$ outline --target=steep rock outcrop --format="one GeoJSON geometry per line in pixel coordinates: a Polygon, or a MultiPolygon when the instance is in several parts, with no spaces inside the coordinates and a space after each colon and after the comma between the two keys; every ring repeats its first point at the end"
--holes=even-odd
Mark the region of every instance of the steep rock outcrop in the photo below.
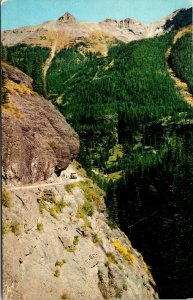
{"type": "Polygon", "coordinates": [[[147,25],[144,24],[130,18],[129,18],[119,21],[111,19],[107,19],[102,22],[99,23],[101,27],[102,31],[106,32],[107,31],[112,34],[112,36],[116,37],[118,39],[125,41],[129,40],[128,41],[135,39],[143,38],[145,36],[147,28],[147,25]]]}
{"type": "Polygon", "coordinates": [[[79,140],[77,135],[73,129],[68,125],[64,118],[54,106],[45,99],[41,97],[33,91],[31,86],[32,80],[22,72],[15,68],[3,63],[2,68],[5,78],[7,78],[7,86],[9,99],[7,104],[3,105],[2,110],[3,146],[2,153],[3,178],[6,183],[10,182],[25,184],[45,180],[53,175],[54,172],[59,172],[65,169],[76,156],[79,149],[79,140]]]}
{"type": "Polygon", "coordinates": [[[122,299],[129,300],[154,299],[158,297],[154,289],[155,284],[150,272],[142,257],[132,246],[126,235],[117,228],[111,230],[106,216],[103,198],[103,192],[85,176],[84,172],[76,162],[63,171],[59,179],[55,175],[53,186],[41,185],[23,189],[8,189],[11,199],[10,208],[3,208],[3,226],[4,230],[3,249],[3,282],[4,300],[55,300],[59,299],[84,300],[122,299]],[[76,173],[76,179],[71,179],[71,173],[76,173]]]}
{"type": "Polygon", "coordinates": [[[10,80],[18,84],[23,84],[28,88],[33,89],[32,86],[33,81],[30,77],[25,74],[20,70],[10,65],[3,63],[2,64],[2,70],[5,78],[10,80]]]}
{"type": "Polygon", "coordinates": [[[68,12],[66,13],[58,19],[58,22],[63,23],[76,23],[77,22],[76,18],[69,13],[68,12]]]}
{"type": "Polygon", "coordinates": [[[134,35],[138,36],[141,36],[143,38],[147,29],[146,25],[142,23],[132,19],[130,18],[126,18],[128,19],[125,19],[121,21],[120,22],[120,27],[122,28],[126,28],[130,33],[131,31],[134,35]]]}
{"type": "Polygon", "coordinates": [[[114,25],[118,25],[120,23],[115,19],[107,18],[109,19],[106,19],[102,22],[100,22],[106,24],[104,23],[109,24],[110,24],[114,26],[114,25]]]}

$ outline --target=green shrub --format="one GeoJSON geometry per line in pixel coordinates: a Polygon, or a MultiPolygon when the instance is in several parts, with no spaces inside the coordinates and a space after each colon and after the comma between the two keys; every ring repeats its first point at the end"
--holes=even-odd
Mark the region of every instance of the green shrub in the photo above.
{"type": "Polygon", "coordinates": [[[60,269],[57,268],[54,273],[54,276],[58,278],[59,276],[60,278],[60,269]]]}
{"type": "Polygon", "coordinates": [[[76,251],[76,247],[74,246],[70,246],[72,247],[65,247],[66,251],[72,253],[74,253],[76,251]]]}
{"type": "Polygon", "coordinates": [[[66,262],[64,258],[62,261],[57,260],[55,264],[56,267],[62,267],[66,262]]]}
{"type": "Polygon", "coordinates": [[[72,183],[65,185],[65,189],[67,193],[71,194],[74,187],[75,187],[75,183],[72,183]]]}
{"type": "Polygon", "coordinates": [[[56,202],[56,209],[58,213],[62,213],[64,208],[68,205],[64,200],[63,200],[56,202]]]}
{"type": "Polygon", "coordinates": [[[41,196],[40,202],[43,201],[41,202],[55,203],[56,201],[56,197],[54,193],[52,192],[48,192],[44,191],[41,196]]]}
{"type": "Polygon", "coordinates": [[[3,237],[10,231],[10,227],[3,219],[2,221],[2,237],[3,237]]]}
{"type": "Polygon", "coordinates": [[[115,298],[117,298],[121,299],[123,294],[123,289],[121,289],[117,287],[115,289],[115,298]]]}
{"type": "Polygon", "coordinates": [[[71,300],[71,299],[67,293],[63,293],[61,296],[61,299],[64,300],[71,300]]]}
{"type": "Polygon", "coordinates": [[[108,266],[111,264],[118,264],[118,263],[114,255],[112,254],[114,253],[108,252],[106,254],[108,260],[107,261],[105,265],[108,266]]]}
{"type": "Polygon", "coordinates": [[[11,232],[13,232],[17,237],[19,235],[21,231],[21,227],[20,223],[16,220],[12,222],[10,226],[10,228],[11,232]]]}
{"type": "Polygon", "coordinates": [[[37,230],[39,231],[43,231],[44,227],[43,223],[38,223],[37,226],[37,230]]]}
{"type": "Polygon", "coordinates": [[[79,241],[79,237],[77,236],[75,236],[73,241],[73,245],[76,246],[78,245],[79,241]]]}
{"type": "Polygon", "coordinates": [[[42,215],[45,213],[43,212],[48,210],[48,204],[41,199],[39,203],[39,211],[41,215],[42,215]]]}
{"type": "Polygon", "coordinates": [[[99,238],[97,234],[93,234],[92,236],[92,240],[94,244],[102,245],[102,239],[99,238]]]}
{"type": "Polygon", "coordinates": [[[94,210],[93,206],[90,201],[88,201],[85,197],[84,201],[84,205],[83,203],[82,209],[84,212],[86,216],[92,216],[94,212],[94,210]]]}
{"type": "Polygon", "coordinates": [[[58,212],[56,207],[49,207],[49,209],[48,209],[50,214],[53,218],[58,219],[58,212]]]}
{"type": "Polygon", "coordinates": [[[6,187],[3,187],[2,192],[2,205],[5,207],[10,208],[11,206],[11,197],[9,193],[5,188],[6,187]]]}

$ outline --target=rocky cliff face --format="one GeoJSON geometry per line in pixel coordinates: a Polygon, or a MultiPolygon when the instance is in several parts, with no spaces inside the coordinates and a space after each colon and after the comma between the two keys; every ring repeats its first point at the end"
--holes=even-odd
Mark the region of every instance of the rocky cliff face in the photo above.
{"type": "MultiPolygon", "coordinates": [[[[11,46],[19,43],[36,44],[49,47],[52,47],[53,41],[57,41],[57,51],[64,47],[75,44],[77,40],[89,39],[91,44],[95,43],[96,32],[101,44],[105,44],[107,49],[103,53],[107,52],[109,45],[115,40],[119,40],[124,42],[128,42],[145,38],[153,37],[187,25],[192,23],[192,8],[188,9],[182,9],[176,11],[167,17],[161,20],[148,25],[129,18],[120,21],[109,19],[99,23],[79,22],[69,13],[64,14],[63,16],[56,21],[51,21],[35,26],[19,28],[14,30],[9,30],[2,32],[2,41],[4,45],[11,46]]],[[[93,47],[93,51],[100,51],[100,47],[93,47]]]]}
{"type": "Polygon", "coordinates": [[[113,34],[113,30],[116,38],[126,42],[127,41],[140,39],[145,37],[147,29],[147,26],[135,20],[128,18],[120,21],[110,19],[106,19],[106,20],[100,23],[100,25],[103,31],[106,32],[113,34]]]}
{"type": "Polygon", "coordinates": [[[150,272],[141,255],[134,249],[126,236],[118,228],[114,229],[110,228],[105,212],[105,208],[102,191],[88,179],[78,164],[74,163],[61,173],[61,178],[53,177],[53,183],[45,181],[43,185],[36,185],[20,189],[12,187],[3,192],[11,198],[9,207],[3,208],[3,276],[4,300],[45,300],[68,299],[75,300],[130,299],[154,299],[158,297],[154,289],[155,284],[150,272]],[[71,173],[76,173],[76,179],[71,179],[71,173]]]}
{"type": "Polygon", "coordinates": [[[63,23],[76,23],[77,21],[71,14],[67,12],[68,13],[66,13],[61,17],[58,19],[58,22],[63,23]]]}
{"type": "Polygon", "coordinates": [[[33,91],[31,86],[32,80],[19,70],[3,63],[2,68],[7,80],[8,97],[9,97],[8,103],[2,106],[3,146],[2,152],[3,178],[6,183],[11,182],[23,184],[31,183],[44,180],[52,176],[53,172],[59,172],[65,169],[76,156],[79,150],[79,140],[77,135],[71,127],[67,123],[64,118],[53,105],[33,91]]]}

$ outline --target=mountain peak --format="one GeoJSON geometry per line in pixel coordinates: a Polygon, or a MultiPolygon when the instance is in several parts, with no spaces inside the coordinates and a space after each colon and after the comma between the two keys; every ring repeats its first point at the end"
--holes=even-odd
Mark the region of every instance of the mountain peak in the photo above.
{"type": "Polygon", "coordinates": [[[67,12],[57,20],[60,22],[63,23],[76,23],[77,21],[75,17],[68,12],[67,12]]]}
{"type": "Polygon", "coordinates": [[[119,23],[118,22],[118,21],[114,19],[109,18],[107,19],[103,20],[105,21],[99,22],[102,23],[115,24],[119,23]]]}

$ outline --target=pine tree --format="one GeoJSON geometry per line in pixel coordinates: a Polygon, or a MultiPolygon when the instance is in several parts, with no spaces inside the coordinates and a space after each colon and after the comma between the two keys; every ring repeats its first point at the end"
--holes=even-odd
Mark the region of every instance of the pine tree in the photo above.
{"type": "Polygon", "coordinates": [[[1,41],[1,59],[2,61],[6,61],[7,59],[7,51],[5,45],[4,47],[1,41]]]}
{"type": "Polygon", "coordinates": [[[33,86],[34,91],[35,91],[42,94],[43,93],[43,89],[42,76],[41,66],[38,62],[38,61],[37,59],[33,66],[32,72],[33,86]]]}
{"type": "Polygon", "coordinates": [[[2,71],[1,74],[1,104],[5,104],[8,103],[8,97],[6,85],[6,80],[4,71],[2,71]]]}

